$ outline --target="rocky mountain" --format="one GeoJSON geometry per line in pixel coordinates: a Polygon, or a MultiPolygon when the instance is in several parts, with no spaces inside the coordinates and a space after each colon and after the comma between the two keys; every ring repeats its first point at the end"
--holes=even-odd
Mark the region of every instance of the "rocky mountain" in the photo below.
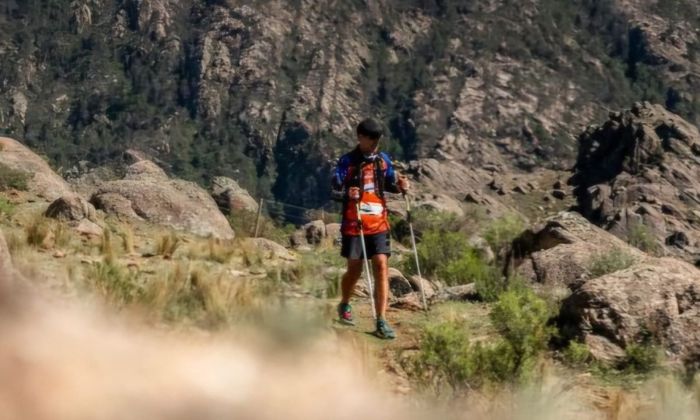
{"type": "Polygon", "coordinates": [[[44,153],[63,174],[82,160],[89,166],[108,164],[129,147],[140,149],[164,162],[169,172],[194,181],[206,181],[215,176],[229,176],[255,194],[313,207],[326,201],[327,177],[333,158],[353,144],[353,125],[366,114],[381,117],[390,131],[385,147],[400,159],[432,158],[474,168],[500,164],[514,172],[544,166],[561,170],[573,164],[576,137],[588,123],[601,120],[611,110],[626,108],[637,99],[654,101],[698,124],[700,116],[700,100],[696,93],[700,78],[700,6],[688,0],[661,2],[649,0],[577,0],[569,2],[550,0],[341,1],[275,0],[70,0],[42,2],[7,1],[0,4],[0,125],[5,133],[44,153]]]}
{"type": "Polygon", "coordinates": [[[696,127],[661,107],[645,103],[636,105],[629,111],[612,113],[607,121],[599,126],[592,126],[579,137],[580,148],[574,175],[571,179],[581,213],[594,223],[650,252],[678,256],[694,263],[698,260],[698,218],[700,214],[700,186],[698,182],[700,155],[700,133],[696,127]]]}

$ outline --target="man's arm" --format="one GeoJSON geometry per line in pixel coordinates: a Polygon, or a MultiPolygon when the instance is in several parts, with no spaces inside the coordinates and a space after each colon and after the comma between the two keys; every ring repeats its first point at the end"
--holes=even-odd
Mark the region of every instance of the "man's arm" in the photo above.
{"type": "Polygon", "coordinates": [[[398,180],[398,176],[395,170],[392,162],[390,158],[384,153],[382,153],[381,156],[384,160],[386,164],[385,183],[384,187],[385,191],[392,193],[399,193],[403,192],[399,186],[398,180]]]}
{"type": "Polygon", "coordinates": [[[331,199],[335,201],[344,201],[347,195],[345,182],[348,173],[349,161],[345,156],[339,159],[334,172],[333,176],[331,180],[331,199]]]}

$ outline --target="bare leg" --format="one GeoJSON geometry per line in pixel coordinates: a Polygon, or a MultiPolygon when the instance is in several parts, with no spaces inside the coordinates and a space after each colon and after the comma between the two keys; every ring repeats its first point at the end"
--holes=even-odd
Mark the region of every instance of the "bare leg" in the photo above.
{"type": "Polygon", "coordinates": [[[341,303],[349,303],[356,285],[362,273],[363,259],[347,259],[347,268],[342,278],[341,287],[342,298],[341,303]]]}
{"type": "Polygon", "coordinates": [[[375,304],[377,316],[379,318],[385,318],[385,315],[388,302],[389,285],[388,276],[388,256],[385,254],[377,254],[372,257],[372,264],[374,269],[375,289],[375,304]]]}

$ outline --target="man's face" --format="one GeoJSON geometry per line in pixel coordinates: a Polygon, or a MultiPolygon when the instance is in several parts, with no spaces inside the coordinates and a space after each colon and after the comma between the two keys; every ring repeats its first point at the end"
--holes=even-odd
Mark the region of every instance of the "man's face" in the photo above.
{"type": "Polygon", "coordinates": [[[364,154],[372,154],[378,152],[379,139],[373,139],[364,135],[360,134],[358,136],[359,150],[364,154]]]}

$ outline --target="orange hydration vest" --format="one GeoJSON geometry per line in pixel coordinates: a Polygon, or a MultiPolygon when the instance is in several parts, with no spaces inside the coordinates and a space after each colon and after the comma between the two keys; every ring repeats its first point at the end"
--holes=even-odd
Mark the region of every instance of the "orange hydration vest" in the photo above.
{"type": "Polygon", "coordinates": [[[334,175],[332,184],[334,198],[343,200],[343,218],[341,232],[345,235],[356,236],[360,234],[358,213],[356,204],[359,204],[359,209],[362,222],[363,234],[368,235],[381,233],[389,231],[388,216],[384,191],[399,193],[396,174],[389,156],[382,152],[371,157],[367,158],[357,148],[339,159],[334,175]],[[348,198],[347,191],[351,187],[360,187],[360,200],[356,202],[348,198]]]}

